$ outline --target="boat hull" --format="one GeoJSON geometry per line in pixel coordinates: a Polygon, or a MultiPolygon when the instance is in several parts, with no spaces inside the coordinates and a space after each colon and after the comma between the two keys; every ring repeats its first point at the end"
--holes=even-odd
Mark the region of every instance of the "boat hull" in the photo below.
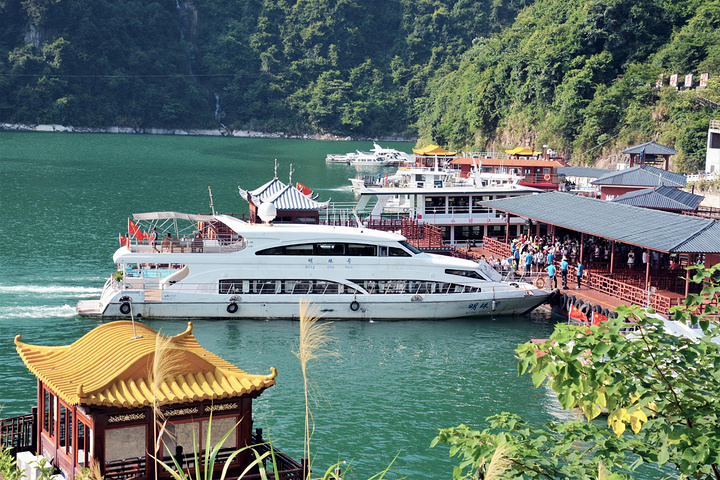
{"type": "MultiPolygon", "coordinates": [[[[527,313],[546,301],[547,293],[541,290],[520,289],[493,297],[490,293],[479,294],[413,295],[407,294],[389,295],[335,295],[330,298],[326,295],[288,296],[270,296],[266,298],[250,295],[221,298],[194,298],[190,295],[165,301],[132,300],[130,311],[122,305],[128,301],[114,300],[103,306],[96,301],[97,309],[78,308],[78,315],[111,319],[144,318],[197,318],[250,319],[299,319],[299,301],[307,301],[317,305],[318,313],[324,318],[338,320],[435,320],[468,317],[512,316],[527,313]]],[[[124,297],[133,298],[132,292],[125,291],[124,297]]]]}

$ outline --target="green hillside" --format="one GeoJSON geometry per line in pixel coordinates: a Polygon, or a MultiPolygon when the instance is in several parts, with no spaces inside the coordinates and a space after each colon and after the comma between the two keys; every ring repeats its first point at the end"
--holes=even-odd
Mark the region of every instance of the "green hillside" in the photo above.
{"type": "Polygon", "coordinates": [[[512,26],[496,36],[476,39],[471,49],[462,56],[458,68],[449,73],[432,79],[419,122],[422,138],[451,146],[484,148],[506,146],[510,143],[545,144],[572,156],[574,163],[588,162],[619,152],[627,146],[653,139],[676,148],[678,167],[690,172],[704,166],[705,146],[709,119],[720,116],[715,105],[702,99],[720,102],[720,86],[717,76],[720,72],[720,2],[691,0],[540,0],[520,13],[512,26]],[[667,85],[670,74],[694,74],[696,87],[701,73],[710,73],[709,88],[680,91],[667,85]],[[659,74],[665,74],[663,89],[654,88],[659,74]]]}
{"type": "Polygon", "coordinates": [[[131,0],[0,0],[0,123],[52,123],[90,127],[217,128],[280,131],[290,134],[323,133],[345,136],[420,135],[422,142],[436,142],[455,149],[486,149],[545,143],[573,158],[576,163],[611,157],[628,145],[653,139],[679,149],[678,167],[691,172],[703,162],[708,120],[720,116],[715,103],[720,102],[720,0],[295,0],[216,0],[212,2],[131,0]],[[669,74],[693,74],[696,86],[701,73],[710,73],[709,88],[679,91],[666,85],[669,74]],[[665,74],[665,88],[653,89],[659,74],[665,74]]]}

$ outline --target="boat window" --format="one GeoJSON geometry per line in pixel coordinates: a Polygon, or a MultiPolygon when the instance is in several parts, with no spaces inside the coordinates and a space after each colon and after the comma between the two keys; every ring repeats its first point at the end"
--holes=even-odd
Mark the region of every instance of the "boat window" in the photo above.
{"type": "Polygon", "coordinates": [[[267,249],[266,249],[256,252],[256,255],[284,255],[285,253],[285,248],[281,246],[279,247],[275,247],[267,249]]]}
{"type": "Polygon", "coordinates": [[[300,245],[290,245],[285,247],[285,255],[313,255],[313,244],[302,244],[300,245]]]}
{"type": "Polygon", "coordinates": [[[349,256],[377,256],[377,247],[373,245],[357,244],[347,244],[346,253],[349,256]]]}
{"type": "Polygon", "coordinates": [[[401,241],[400,244],[408,250],[414,254],[418,254],[423,252],[417,248],[413,245],[406,241],[401,241]]]}
{"type": "Polygon", "coordinates": [[[445,274],[456,275],[471,278],[485,280],[479,272],[472,270],[445,269],[445,274]]]}
{"type": "Polygon", "coordinates": [[[219,281],[218,292],[220,294],[232,295],[241,294],[260,294],[265,295],[288,294],[338,294],[347,293],[351,294],[356,293],[356,289],[349,287],[337,282],[318,280],[317,281],[292,279],[293,280],[286,280],[274,279],[270,280],[264,279],[260,280],[236,279],[224,279],[219,281]]]}
{"type": "Polygon", "coordinates": [[[389,256],[394,257],[408,257],[412,256],[412,255],[403,249],[395,247],[389,247],[389,256]]]}
{"type": "Polygon", "coordinates": [[[436,213],[445,213],[445,209],[446,199],[444,196],[426,196],[425,199],[425,214],[436,213]]]}
{"type": "Polygon", "coordinates": [[[320,244],[315,244],[314,253],[316,255],[321,255],[326,256],[331,255],[335,255],[335,256],[344,254],[344,244],[326,243],[320,244]]]}

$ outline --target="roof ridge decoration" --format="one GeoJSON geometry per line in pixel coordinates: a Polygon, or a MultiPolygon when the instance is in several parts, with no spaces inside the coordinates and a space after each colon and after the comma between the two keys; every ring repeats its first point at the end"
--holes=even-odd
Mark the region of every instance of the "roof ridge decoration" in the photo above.
{"type": "Polygon", "coordinates": [[[192,333],[193,326],[191,321],[185,331],[175,336],[165,337],[144,324],[135,324],[142,337],[133,339],[133,327],[130,321],[119,321],[100,325],[71,344],[63,346],[36,346],[23,343],[20,335],[15,337],[16,350],[30,371],[65,401],[72,405],[82,404],[134,408],[150,405],[159,400],[161,404],[182,403],[255,394],[275,384],[277,369],[271,368],[271,374],[261,375],[249,374],[200,346],[192,333]],[[182,368],[170,373],[154,395],[152,384],[152,366],[156,350],[155,344],[158,337],[168,338],[172,346],[172,354],[182,368]],[[197,377],[206,379],[200,384],[193,380],[197,377]],[[228,378],[235,381],[221,381],[228,378]]]}

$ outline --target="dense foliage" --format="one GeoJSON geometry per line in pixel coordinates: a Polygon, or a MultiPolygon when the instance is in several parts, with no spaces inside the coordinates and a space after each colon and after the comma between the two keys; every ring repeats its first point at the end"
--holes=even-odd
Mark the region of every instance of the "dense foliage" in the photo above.
{"type": "Polygon", "coordinates": [[[420,131],[425,138],[453,146],[473,145],[482,148],[494,143],[506,146],[516,143],[550,144],[556,149],[571,153],[576,162],[588,161],[638,143],[656,139],[679,150],[678,162],[681,169],[692,171],[704,166],[705,144],[709,119],[718,117],[717,107],[698,98],[720,101],[719,67],[720,43],[717,30],[720,25],[720,2],[699,0],[540,0],[520,13],[513,25],[497,36],[477,39],[471,49],[463,55],[458,69],[432,80],[429,97],[420,119],[420,131]],[[701,73],[711,73],[710,89],[680,91],[668,86],[668,76],[679,73],[681,84],[685,74],[694,74],[696,87],[701,73]],[[664,89],[653,88],[659,74],[665,74],[664,89]]]}
{"type": "Polygon", "coordinates": [[[542,345],[524,344],[517,349],[520,373],[530,373],[536,387],[545,385],[557,394],[560,403],[565,409],[580,408],[587,418],[562,424],[554,423],[538,426],[510,414],[493,417],[487,430],[479,431],[463,426],[442,430],[436,441],[451,445],[450,455],[458,455],[462,461],[455,470],[454,478],[489,478],[488,472],[501,462],[508,478],[601,478],[630,479],[634,470],[644,462],[675,471],[673,477],[720,480],[720,344],[715,343],[720,336],[718,299],[720,295],[720,265],[708,268],[699,267],[692,280],[704,284],[701,294],[690,294],[683,305],[672,308],[675,321],[698,326],[699,338],[667,334],[661,321],[636,306],[618,308],[619,317],[596,326],[558,325],[549,340],[542,345]],[[603,410],[608,414],[605,422],[597,419],[603,410]]]}
{"type": "Polygon", "coordinates": [[[688,171],[697,169],[703,161],[708,119],[718,115],[720,60],[720,0],[219,0],[210,2],[139,0],[0,0],[0,121],[20,123],[59,123],[80,126],[120,126],[201,128],[222,125],[235,129],[365,136],[420,133],[424,141],[455,147],[489,148],[546,143],[582,162],[609,155],[629,145],[654,139],[679,149],[678,166],[688,171]],[[688,74],[710,73],[711,87],[701,90],[652,89],[659,74],[688,74]]]}
{"type": "Polygon", "coordinates": [[[57,123],[80,126],[215,127],[221,122],[231,128],[374,135],[413,132],[415,101],[426,94],[427,78],[444,69],[449,69],[478,32],[490,33],[511,22],[526,0],[297,0],[219,0],[211,2],[136,0],[2,0],[0,10],[0,122],[57,123]]]}

